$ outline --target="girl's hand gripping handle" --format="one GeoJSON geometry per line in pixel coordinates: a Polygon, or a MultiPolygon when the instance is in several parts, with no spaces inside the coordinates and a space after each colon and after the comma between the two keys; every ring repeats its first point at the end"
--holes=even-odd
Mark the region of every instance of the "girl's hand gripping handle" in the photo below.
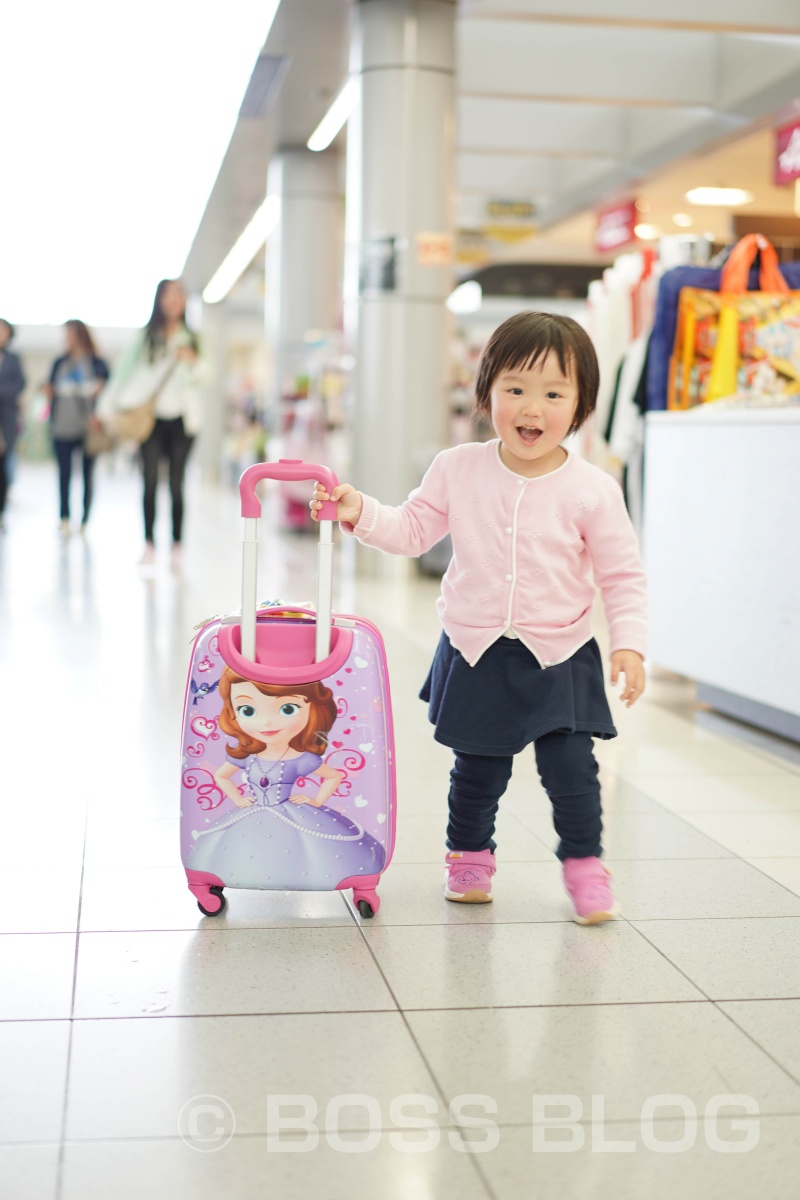
{"type": "Polygon", "coordinates": [[[332,507],[336,510],[334,519],[356,525],[361,515],[363,503],[360,493],[349,484],[338,484],[328,492],[322,482],[317,482],[314,493],[314,497],[310,503],[311,515],[313,520],[328,519],[326,511],[332,507]]]}
{"type": "MultiPolygon", "coordinates": [[[[259,518],[261,514],[261,503],[256,492],[256,486],[263,478],[284,481],[299,481],[310,480],[319,481],[329,492],[335,489],[338,481],[333,471],[322,465],[305,462],[299,459],[282,459],[276,462],[258,463],[250,467],[242,474],[239,485],[242,507],[242,516],[246,518],[259,518]]],[[[338,519],[335,504],[327,502],[318,514],[318,519],[334,521],[338,519]]]]}

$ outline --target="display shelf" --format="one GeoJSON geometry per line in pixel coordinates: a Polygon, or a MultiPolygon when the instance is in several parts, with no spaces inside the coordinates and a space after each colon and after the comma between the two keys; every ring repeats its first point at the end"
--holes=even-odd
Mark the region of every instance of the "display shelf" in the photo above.
{"type": "Polygon", "coordinates": [[[697,680],[699,698],[736,717],[800,742],[800,409],[718,410],[708,405],[700,410],[648,414],[646,425],[644,555],[648,575],[651,621],[650,662],[697,680]]]}

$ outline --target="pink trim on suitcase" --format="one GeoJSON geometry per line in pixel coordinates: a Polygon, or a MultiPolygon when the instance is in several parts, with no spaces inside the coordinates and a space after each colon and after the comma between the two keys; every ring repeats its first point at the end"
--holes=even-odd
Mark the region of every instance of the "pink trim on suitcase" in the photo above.
{"type": "Polygon", "coordinates": [[[241,625],[222,626],[219,633],[220,655],[228,666],[242,677],[269,684],[288,685],[319,681],[337,673],[345,663],[352,649],[353,634],[351,630],[334,627],[332,631],[332,651],[327,658],[318,662],[314,662],[314,647],[315,629],[313,622],[289,623],[274,626],[263,620],[256,625],[256,658],[268,659],[269,665],[245,659],[241,653],[241,625]]]}
{"type": "Polygon", "coordinates": [[[393,855],[396,837],[396,812],[397,804],[396,761],[393,714],[390,689],[388,685],[389,674],[385,648],[383,638],[377,626],[366,618],[348,614],[336,614],[335,620],[353,621],[372,631],[376,647],[381,661],[383,678],[387,683],[386,691],[387,705],[386,722],[387,752],[389,756],[389,765],[391,808],[391,840],[386,846],[386,857],[382,871],[384,872],[389,865],[393,855]]]}

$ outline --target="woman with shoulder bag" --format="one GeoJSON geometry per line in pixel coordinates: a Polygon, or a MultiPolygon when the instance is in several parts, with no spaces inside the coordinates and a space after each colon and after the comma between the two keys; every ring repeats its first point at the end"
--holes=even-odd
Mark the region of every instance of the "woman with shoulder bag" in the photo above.
{"type": "Polygon", "coordinates": [[[95,415],[96,401],[109,376],[108,364],[97,353],[91,333],[82,320],[70,319],[65,324],[66,353],[53,362],[49,380],[43,389],[50,400],[50,425],[59,471],[60,509],[60,531],[64,536],[70,533],[70,492],[73,458],[79,448],[82,453],[83,481],[83,513],[80,532],[85,532],[92,503],[96,447],[92,445],[90,434],[99,424],[95,415]]]}
{"type": "Polygon", "coordinates": [[[201,386],[204,370],[197,338],[186,323],[186,295],[179,280],[161,280],[157,286],[152,314],[147,324],[112,377],[101,404],[101,416],[121,437],[140,442],[144,481],[143,497],[145,548],[141,564],[153,563],[155,555],[154,533],[159,462],[163,457],[168,462],[172,509],[172,564],[177,567],[180,562],[184,510],[183,491],[186,463],[195,437],[202,423],[201,386]]]}

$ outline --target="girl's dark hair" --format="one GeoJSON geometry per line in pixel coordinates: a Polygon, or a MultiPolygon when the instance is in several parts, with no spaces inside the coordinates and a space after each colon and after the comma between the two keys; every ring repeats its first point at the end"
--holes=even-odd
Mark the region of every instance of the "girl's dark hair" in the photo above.
{"type": "MultiPolygon", "coordinates": [[[[181,280],[167,279],[161,279],[157,286],[151,315],[145,327],[145,342],[148,353],[148,358],[152,362],[159,351],[163,349],[166,339],[165,328],[166,322],[162,312],[161,303],[164,292],[170,285],[175,284],[182,288],[181,280]]],[[[180,319],[184,329],[189,333],[193,350],[198,351],[198,340],[196,336],[189,328],[186,321],[185,307],[180,319]]]]}
{"type": "Polygon", "coordinates": [[[78,319],[70,319],[65,322],[65,328],[70,328],[74,333],[81,347],[83,353],[92,357],[96,357],[96,347],[92,335],[84,322],[78,319]]]}
{"type": "Polygon", "coordinates": [[[498,374],[519,368],[530,369],[552,352],[556,357],[564,375],[574,377],[578,388],[578,401],[574,419],[569,432],[576,432],[594,410],[599,386],[599,368],[595,351],[588,334],[575,320],[565,316],[536,312],[522,312],[508,319],[496,329],[485,346],[480,360],[475,387],[476,414],[489,415],[491,407],[491,389],[498,374]]]}

